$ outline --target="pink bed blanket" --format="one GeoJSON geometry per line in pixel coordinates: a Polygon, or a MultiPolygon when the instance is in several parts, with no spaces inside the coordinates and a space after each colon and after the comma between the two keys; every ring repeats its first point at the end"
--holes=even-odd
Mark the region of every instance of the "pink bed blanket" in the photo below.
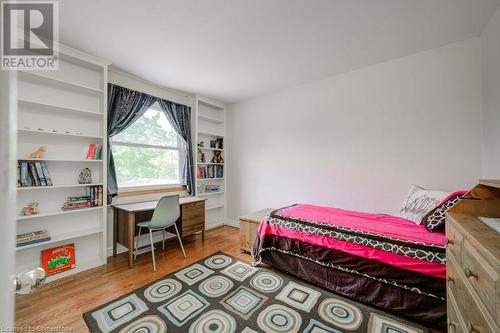
{"type": "MultiPolygon", "coordinates": [[[[382,214],[372,214],[303,204],[299,204],[277,210],[268,215],[259,225],[257,241],[252,253],[254,263],[258,263],[262,252],[271,249],[266,247],[265,238],[273,236],[282,239],[295,240],[301,243],[342,252],[352,258],[360,258],[396,267],[405,271],[414,272],[445,280],[446,274],[445,233],[431,233],[422,225],[418,225],[403,218],[382,214]]],[[[301,255],[300,250],[293,255],[301,255]]]]}

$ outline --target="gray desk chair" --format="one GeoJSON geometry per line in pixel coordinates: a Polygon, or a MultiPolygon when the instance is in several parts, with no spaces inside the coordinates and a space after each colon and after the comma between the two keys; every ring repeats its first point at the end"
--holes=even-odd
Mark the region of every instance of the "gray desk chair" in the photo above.
{"type": "Polygon", "coordinates": [[[138,239],[141,233],[142,228],[149,228],[150,242],[152,257],[154,271],[156,271],[156,267],[154,251],[153,235],[153,231],[157,231],[161,230],[163,234],[163,250],[165,245],[165,229],[174,225],[175,230],[185,259],[186,256],[178,229],[175,222],[177,221],[180,216],[179,195],[175,195],[173,196],[166,196],[160,199],[153,213],[151,220],[138,223],[139,229],[135,242],[134,261],[137,255],[138,245],[138,239]]]}

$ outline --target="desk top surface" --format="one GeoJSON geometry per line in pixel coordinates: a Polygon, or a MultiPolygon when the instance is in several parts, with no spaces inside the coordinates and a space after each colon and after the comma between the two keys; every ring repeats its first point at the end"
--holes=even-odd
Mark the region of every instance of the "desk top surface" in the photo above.
{"type": "MultiPolygon", "coordinates": [[[[154,210],[159,200],[153,200],[155,201],[150,201],[134,203],[111,205],[114,208],[130,212],[137,212],[141,211],[154,210]]],[[[205,201],[206,199],[195,197],[187,196],[189,197],[183,197],[179,198],[179,204],[182,205],[196,202],[205,201]]]]}

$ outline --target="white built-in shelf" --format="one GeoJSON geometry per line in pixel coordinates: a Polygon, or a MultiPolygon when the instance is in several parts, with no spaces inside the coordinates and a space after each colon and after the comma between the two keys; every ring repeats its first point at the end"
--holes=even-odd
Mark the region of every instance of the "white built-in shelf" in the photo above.
{"type": "Polygon", "coordinates": [[[66,184],[62,185],[44,186],[33,186],[17,187],[18,190],[35,190],[48,189],[67,188],[74,188],[92,186],[101,186],[104,184],[102,183],[92,183],[90,184],[66,184]]]}
{"type": "Polygon", "coordinates": [[[96,160],[76,159],[49,159],[41,158],[43,159],[35,158],[18,158],[18,161],[37,161],[56,162],[73,162],[78,163],[95,162],[102,163],[103,161],[102,159],[96,160]]]}
{"type": "Polygon", "coordinates": [[[197,149],[204,150],[214,150],[223,151],[224,149],[215,148],[201,147],[197,147],[197,149]]]}
{"type": "Polygon", "coordinates": [[[197,117],[200,119],[211,123],[218,124],[223,124],[224,122],[224,120],[219,119],[205,115],[201,115],[201,114],[197,117]]]}
{"type": "Polygon", "coordinates": [[[61,210],[43,212],[34,215],[20,216],[17,217],[17,220],[24,220],[28,219],[45,217],[52,216],[71,214],[75,214],[85,212],[99,210],[103,209],[103,205],[98,207],[85,208],[79,209],[69,210],[65,211],[61,209],[61,210]]]}
{"type": "Polygon", "coordinates": [[[64,107],[51,104],[44,103],[22,99],[18,99],[18,103],[21,104],[25,104],[38,107],[38,108],[49,109],[53,111],[62,112],[60,113],[70,112],[74,114],[78,114],[91,116],[102,117],[103,117],[105,113],[88,110],[72,108],[64,107]]]}
{"type": "Polygon", "coordinates": [[[220,178],[197,178],[198,181],[202,181],[217,180],[224,180],[224,178],[222,177],[220,178]]]}
{"type": "Polygon", "coordinates": [[[204,196],[215,195],[222,194],[225,192],[223,191],[219,191],[215,192],[211,192],[199,193],[196,195],[200,196],[204,196]]]}
{"type": "Polygon", "coordinates": [[[218,204],[208,205],[206,207],[206,210],[210,210],[219,208],[223,208],[224,206],[224,204],[222,203],[218,204]]]}
{"type": "Polygon", "coordinates": [[[19,247],[16,247],[16,251],[22,250],[30,248],[42,246],[44,245],[58,242],[77,238],[95,234],[100,233],[103,231],[100,229],[94,228],[90,228],[92,229],[87,229],[79,231],[52,236],[51,235],[51,240],[46,241],[27,245],[19,247]]]}
{"type": "Polygon", "coordinates": [[[35,80],[39,81],[43,83],[54,84],[60,86],[64,88],[70,88],[82,91],[83,92],[95,94],[103,94],[103,90],[88,86],[78,83],[60,79],[49,76],[45,74],[31,72],[19,71],[19,77],[22,79],[28,79],[35,80]]]}
{"type": "Polygon", "coordinates": [[[24,129],[17,129],[18,133],[23,134],[37,134],[52,135],[69,137],[73,137],[86,138],[103,140],[104,139],[102,136],[98,136],[82,134],[72,133],[58,132],[54,132],[50,130],[44,130],[24,129]]]}
{"type": "Polygon", "coordinates": [[[199,131],[198,133],[201,135],[210,136],[219,138],[223,138],[224,136],[219,134],[206,132],[204,131],[199,131]]]}
{"type": "Polygon", "coordinates": [[[223,163],[218,163],[202,162],[198,162],[198,165],[218,165],[222,166],[225,164],[223,163]]]}

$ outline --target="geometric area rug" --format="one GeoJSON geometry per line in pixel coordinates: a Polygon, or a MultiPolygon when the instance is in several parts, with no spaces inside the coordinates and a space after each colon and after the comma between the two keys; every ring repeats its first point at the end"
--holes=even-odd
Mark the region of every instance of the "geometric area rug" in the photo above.
{"type": "Polygon", "coordinates": [[[178,271],[165,276],[143,287],[88,312],[82,316],[91,332],[138,332],[151,333],[178,332],[207,333],[224,332],[252,333],[257,332],[276,333],[331,333],[354,332],[385,333],[428,333],[428,329],[417,324],[393,316],[365,305],[352,301],[320,288],[271,270],[252,266],[224,253],[218,252],[178,271]]]}

